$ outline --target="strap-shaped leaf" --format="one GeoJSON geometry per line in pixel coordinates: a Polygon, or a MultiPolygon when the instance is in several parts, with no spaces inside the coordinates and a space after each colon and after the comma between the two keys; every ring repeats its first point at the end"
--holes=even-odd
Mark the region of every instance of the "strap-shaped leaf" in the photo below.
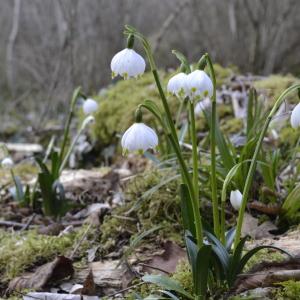
{"type": "Polygon", "coordinates": [[[164,288],[165,289],[172,291],[174,291],[182,295],[183,295],[189,299],[194,299],[194,297],[184,289],[180,283],[166,276],[162,275],[146,275],[141,278],[144,282],[155,284],[156,284],[164,288]]]}
{"type": "Polygon", "coordinates": [[[233,244],[236,231],[236,229],[237,228],[233,227],[231,229],[226,232],[225,239],[226,244],[225,246],[228,251],[230,251],[232,244],[233,244]]]}
{"type": "Polygon", "coordinates": [[[204,299],[207,291],[207,285],[210,266],[211,260],[212,249],[211,245],[203,245],[198,252],[196,260],[195,284],[195,286],[196,295],[199,296],[201,295],[204,299]]]}
{"type": "Polygon", "coordinates": [[[293,257],[290,253],[278,247],[269,245],[261,245],[263,246],[259,246],[252,249],[245,254],[241,260],[240,265],[239,263],[239,267],[237,270],[237,274],[240,274],[243,270],[248,261],[252,258],[251,257],[259,251],[263,249],[273,249],[281,252],[291,257],[293,257]]]}
{"type": "Polygon", "coordinates": [[[230,257],[228,252],[227,250],[221,242],[212,234],[210,232],[204,231],[205,234],[212,244],[212,249],[218,258],[223,268],[224,272],[227,272],[229,264],[230,257]]]}

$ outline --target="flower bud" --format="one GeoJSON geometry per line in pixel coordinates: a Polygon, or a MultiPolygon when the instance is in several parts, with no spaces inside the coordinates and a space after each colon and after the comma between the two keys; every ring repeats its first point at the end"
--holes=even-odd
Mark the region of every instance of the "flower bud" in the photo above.
{"type": "Polygon", "coordinates": [[[242,193],[238,190],[234,190],[236,191],[231,191],[230,197],[230,201],[233,208],[238,211],[240,209],[242,201],[242,193]]]}
{"type": "Polygon", "coordinates": [[[9,157],[4,158],[1,162],[1,165],[3,169],[8,169],[8,170],[13,168],[14,164],[13,160],[9,157]]]}
{"type": "Polygon", "coordinates": [[[98,103],[94,100],[90,98],[89,98],[85,100],[82,107],[83,109],[84,114],[88,115],[89,114],[93,113],[93,112],[97,111],[98,107],[98,103]]]}
{"type": "Polygon", "coordinates": [[[300,125],[300,103],[298,103],[293,110],[291,114],[291,120],[290,118],[291,126],[294,128],[298,128],[300,125]]]}

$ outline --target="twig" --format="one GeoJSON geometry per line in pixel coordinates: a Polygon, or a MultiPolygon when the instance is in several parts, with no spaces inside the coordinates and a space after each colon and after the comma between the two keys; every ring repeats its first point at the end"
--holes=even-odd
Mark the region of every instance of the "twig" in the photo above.
{"type": "Polygon", "coordinates": [[[34,212],[30,218],[29,218],[27,222],[23,227],[21,230],[22,231],[23,231],[27,230],[34,219],[36,215],[34,212]]]}
{"type": "Polygon", "coordinates": [[[82,236],[76,245],[71,254],[71,255],[68,257],[72,260],[75,254],[82,243],[91,227],[91,224],[89,224],[86,230],[83,234],[82,236]]]}
{"type": "MultiPolygon", "coordinates": [[[[0,221],[0,226],[13,227],[25,228],[23,227],[26,226],[26,224],[12,221],[0,221]]],[[[34,225],[29,225],[29,226],[33,227],[37,227],[34,225]]]]}
{"type": "Polygon", "coordinates": [[[111,297],[115,297],[114,296],[122,293],[126,291],[134,288],[141,285],[145,284],[147,282],[142,282],[131,286],[118,291],[112,294],[105,296],[109,298],[111,297]]]}
{"type": "Polygon", "coordinates": [[[138,263],[138,265],[144,266],[150,268],[164,273],[168,275],[170,274],[169,272],[160,268],[156,267],[143,263],[138,263]]]}

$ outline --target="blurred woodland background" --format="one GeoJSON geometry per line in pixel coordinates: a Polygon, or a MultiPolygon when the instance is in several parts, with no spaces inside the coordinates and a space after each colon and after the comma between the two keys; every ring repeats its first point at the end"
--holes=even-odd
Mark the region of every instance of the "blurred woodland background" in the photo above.
{"type": "Polygon", "coordinates": [[[122,34],[124,24],[131,24],[150,37],[155,49],[158,65],[162,68],[175,68],[178,64],[171,52],[172,49],[178,49],[188,56],[191,62],[196,60],[207,50],[215,61],[224,66],[235,65],[241,72],[265,75],[272,73],[289,73],[300,75],[300,0],[146,0],[18,0],[0,0],[0,24],[1,28],[0,43],[0,86],[1,128],[16,116],[23,125],[42,126],[54,114],[67,108],[72,90],[78,85],[82,85],[85,91],[91,94],[96,93],[111,82],[110,61],[113,55],[125,46],[122,34]]]}

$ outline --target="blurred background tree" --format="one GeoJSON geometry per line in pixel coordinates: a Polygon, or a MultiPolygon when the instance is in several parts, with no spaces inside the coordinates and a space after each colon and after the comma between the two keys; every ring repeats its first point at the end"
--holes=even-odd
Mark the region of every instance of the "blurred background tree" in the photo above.
{"type": "Polygon", "coordinates": [[[0,43],[0,85],[1,123],[16,113],[23,123],[39,128],[49,117],[66,108],[71,91],[77,85],[82,85],[85,91],[96,93],[103,87],[111,82],[110,61],[114,53],[124,47],[124,40],[122,34],[124,23],[132,24],[147,35],[153,41],[158,63],[163,68],[176,68],[177,62],[170,51],[175,48],[180,50],[192,61],[198,59],[204,51],[208,51],[216,62],[224,66],[232,64],[237,66],[240,71],[264,75],[272,73],[289,73],[300,74],[300,0],[187,0],[57,0],[45,1],[35,0],[0,0],[0,24],[1,28],[0,43]],[[39,114],[28,114],[30,110],[39,114]]]}

